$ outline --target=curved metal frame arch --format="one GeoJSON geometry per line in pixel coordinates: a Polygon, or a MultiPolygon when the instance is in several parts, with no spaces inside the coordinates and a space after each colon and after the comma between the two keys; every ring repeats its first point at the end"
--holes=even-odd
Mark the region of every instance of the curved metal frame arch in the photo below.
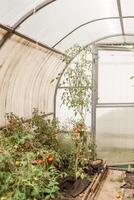
{"type": "Polygon", "coordinates": [[[56,46],[69,36],[76,31],[81,28],[89,24],[99,21],[107,20],[112,19],[119,19],[119,17],[109,17],[105,18],[100,18],[86,22],[78,26],[71,31],[62,38],[55,44],[54,44],[52,48],[56,47],[56,46]]]}
{"type": "Polygon", "coordinates": [[[34,8],[29,11],[16,22],[12,28],[14,30],[15,30],[25,21],[35,13],[42,9],[43,8],[56,1],[57,0],[45,0],[45,1],[41,3],[34,8]]]}
{"type": "MultiPolygon", "coordinates": [[[[120,23],[122,32],[122,35],[125,35],[124,26],[122,13],[121,2],[120,0],[116,0],[118,12],[119,13],[119,17],[116,17],[118,18],[116,19],[120,19],[120,23]]],[[[61,42],[67,37],[75,31],[83,26],[87,25],[87,23],[85,23],[84,24],[77,27],[70,32],[66,35],[53,46],[53,48],[59,44],[61,42]]],[[[99,21],[99,19],[95,19],[97,20],[93,20],[89,22],[88,23],[92,23],[96,21],[99,21]]],[[[107,19],[109,18],[102,18],[102,20],[107,19]]],[[[115,19],[117,18],[115,17],[112,18],[115,19]]]]}
{"type": "MultiPolygon", "coordinates": [[[[62,38],[55,44],[51,47],[54,48],[59,44],[65,39],[73,33],[79,29],[89,24],[100,21],[114,19],[120,19],[120,17],[108,17],[104,18],[100,18],[86,22],[78,26],[71,31],[62,38]]],[[[128,18],[134,18],[134,16],[125,16],[121,18],[124,19],[128,19],[126,18],[130,19],[128,18]]],[[[120,35],[126,35],[124,34],[126,33],[122,34],[120,35]]]]}

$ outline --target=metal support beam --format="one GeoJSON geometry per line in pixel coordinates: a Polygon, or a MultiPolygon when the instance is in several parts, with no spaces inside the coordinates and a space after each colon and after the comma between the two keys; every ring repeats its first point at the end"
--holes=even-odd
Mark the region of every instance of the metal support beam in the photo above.
{"type": "Polygon", "coordinates": [[[107,45],[106,45],[102,46],[104,45],[100,46],[101,45],[97,46],[99,51],[125,51],[129,52],[127,51],[134,52],[134,49],[133,48],[129,48],[121,46],[115,46],[111,45],[113,46],[107,45]]]}
{"type": "Polygon", "coordinates": [[[98,108],[117,108],[130,107],[134,107],[134,103],[99,103],[95,106],[98,108]]]}
{"type": "Polygon", "coordinates": [[[0,48],[1,48],[9,37],[10,37],[11,33],[9,32],[7,32],[0,41],[0,48]]]}
{"type": "MultiPolygon", "coordinates": [[[[55,90],[54,99],[54,118],[56,118],[56,102],[57,94],[59,87],[60,82],[63,75],[68,66],[67,63],[64,68],[60,74],[60,75],[57,82],[55,90]]],[[[70,60],[70,62],[71,62],[71,61],[70,60]]]]}
{"type": "Polygon", "coordinates": [[[91,127],[92,135],[94,143],[95,145],[96,143],[96,112],[97,96],[98,87],[97,78],[97,73],[96,73],[98,70],[98,51],[95,45],[93,46],[92,55],[92,100],[91,107],[92,105],[91,118],[91,127]]]}
{"type": "Polygon", "coordinates": [[[48,117],[52,115],[54,115],[54,113],[52,112],[50,113],[39,115],[42,117],[48,117]]]}
{"type": "Polygon", "coordinates": [[[122,33],[122,35],[125,35],[124,27],[122,15],[121,4],[120,0],[117,0],[117,3],[119,15],[121,27],[122,33]]]}
{"type": "Polygon", "coordinates": [[[100,43],[96,44],[97,47],[101,49],[102,48],[113,48],[111,49],[115,48],[116,49],[121,48],[122,50],[122,48],[126,49],[130,50],[128,49],[133,49],[133,44],[132,43],[128,43],[128,42],[124,44],[120,43],[100,43]]]}
{"type": "MultiPolygon", "coordinates": [[[[11,35],[14,34],[22,38],[27,40],[28,41],[32,43],[37,44],[37,45],[47,49],[55,53],[59,54],[63,56],[65,56],[65,54],[55,49],[50,47],[43,43],[39,42],[38,42],[35,40],[31,38],[20,33],[16,31],[12,31],[12,29],[1,24],[0,23],[0,28],[1,28],[8,31],[9,32],[8,35],[10,32],[11,35]]],[[[6,36],[4,37],[9,37],[7,39],[10,37],[6,36]]],[[[4,43],[3,44],[6,42],[4,41],[3,40],[4,43]]],[[[1,45],[0,47],[1,49],[1,45]]]]}

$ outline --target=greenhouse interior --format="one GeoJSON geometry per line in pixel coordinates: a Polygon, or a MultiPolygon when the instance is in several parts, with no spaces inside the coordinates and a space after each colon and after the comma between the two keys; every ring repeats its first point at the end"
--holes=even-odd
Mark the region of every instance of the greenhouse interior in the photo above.
{"type": "Polygon", "coordinates": [[[34,0],[0,0],[0,200],[109,200],[134,200],[134,103],[134,0],[34,0]]]}

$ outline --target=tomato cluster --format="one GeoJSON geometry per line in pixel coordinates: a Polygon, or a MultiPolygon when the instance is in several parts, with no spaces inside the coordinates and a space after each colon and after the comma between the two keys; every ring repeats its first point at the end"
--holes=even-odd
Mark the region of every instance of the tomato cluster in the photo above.
{"type": "MultiPolygon", "coordinates": [[[[34,165],[40,165],[44,164],[45,161],[42,159],[39,159],[35,160],[31,163],[34,165]]],[[[48,156],[46,160],[48,164],[52,164],[54,162],[55,158],[52,156],[48,156]]]]}

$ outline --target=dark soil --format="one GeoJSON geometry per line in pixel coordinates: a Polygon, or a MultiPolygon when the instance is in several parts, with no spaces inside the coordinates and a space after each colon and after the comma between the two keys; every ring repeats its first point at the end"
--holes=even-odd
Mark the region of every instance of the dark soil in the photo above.
{"type": "MultiPolygon", "coordinates": [[[[75,179],[75,177],[67,177],[61,180],[60,183],[60,190],[63,195],[64,196],[66,200],[74,199],[78,199],[76,198],[85,191],[90,184],[91,182],[91,178],[92,178],[104,168],[104,165],[102,160],[98,160],[91,162],[91,163],[83,168],[83,169],[87,175],[87,178],[81,179],[82,178],[75,179]],[[90,181],[89,179],[90,177],[90,181]]],[[[62,199],[64,199],[63,197],[62,199]]]]}
{"type": "Polygon", "coordinates": [[[121,187],[121,188],[130,189],[134,189],[134,171],[126,171],[125,179],[123,180],[125,180],[125,184],[122,186],[121,187]]]}

